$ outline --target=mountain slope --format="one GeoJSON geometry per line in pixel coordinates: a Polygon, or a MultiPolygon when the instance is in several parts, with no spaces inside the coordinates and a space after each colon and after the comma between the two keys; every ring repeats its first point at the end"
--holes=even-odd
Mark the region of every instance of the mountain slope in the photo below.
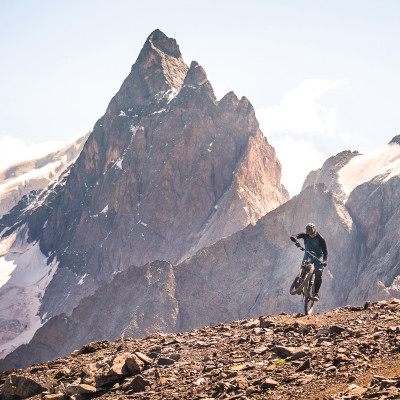
{"type": "Polygon", "coordinates": [[[310,172],[303,185],[303,189],[312,184],[323,183],[336,193],[345,203],[351,192],[357,187],[373,180],[378,180],[383,183],[396,176],[400,176],[400,135],[394,137],[389,144],[370,153],[362,154],[355,152],[345,151],[329,158],[319,170],[310,172]]]}
{"type": "Polygon", "coordinates": [[[249,320],[245,319],[177,334],[165,334],[155,333],[142,339],[119,339],[115,342],[104,341],[90,342],[67,357],[31,367],[25,370],[11,370],[0,374],[1,396],[6,400],[14,394],[51,398],[79,395],[88,399],[148,398],[155,399],[229,398],[276,399],[329,399],[334,400],[375,398],[398,399],[400,395],[400,362],[399,343],[400,301],[392,298],[389,302],[367,303],[363,306],[349,306],[312,316],[286,315],[271,315],[249,320]]]}
{"type": "Polygon", "coordinates": [[[70,316],[62,315],[52,318],[38,330],[29,344],[21,347],[9,355],[0,365],[4,368],[38,362],[64,355],[88,341],[103,339],[114,340],[120,336],[139,337],[153,331],[167,332],[188,330],[230,321],[234,319],[254,317],[263,313],[292,312],[302,309],[300,297],[288,295],[288,289],[297,272],[302,255],[292,244],[289,238],[290,234],[301,230],[311,215],[317,224],[332,228],[327,234],[328,244],[336,250],[331,257],[333,280],[327,272],[324,283],[324,294],[319,309],[327,309],[344,303],[355,279],[347,272],[347,265],[354,265],[356,255],[348,252],[347,246],[355,240],[357,233],[351,219],[339,199],[323,185],[309,187],[309,188],[262,218],[256,223],[202,250],[173,268],[166,262],[157,262],[141,267],[133,266],[126,271],[115,276],[112,282],[97,290],[94,295],[82,300],[70,316]],[[148,285],[144,296],[137,290],[135,282],[152,275],[149,271],[155,269],[167,275],[164,285],[148,285]],[[162,310],[162,324],[151,316],[162,310]],[[140,315],[148,319],[146,324],[141,323],[140,315]],[[171,301],[175,302],[173,307],[165,308],[171,301]],[[124,306],[118,306],[120,296],[124,306]],[[129,301],[124,301],[125,295],[129,296],[129,301]],[[154,299],[149,304],[147,299],[154,299]]]}
{"type": "Polygon", "coordinates": [[[0,217],[10,211],[21,200],[23,196],[27,195],[32,191],[40,190],[47,186],[51,181],[55,181],[78,157],[88,136],[88,134],[79,139],[75,142],[58,151],[51,153],[44,157],[15,164],[0,172],[0,217]]]}
{"type": "Polygon", "coordinates": [[[280,183],[281,167],[274,151],[260,131],[253,107],[246,98],[238,99],[232,92],[217,101],[203,68],[194,61],[189,68],[184,62],[175,40],[156,30],[149,37],[121,88],[111,101],[103,117],[97,121],[77,160],[66,174],[32,198],[22,202],[0,221],[2,236],[0,260],[7,265],[6,282],[0,290],[0,327],[3,332],[0,343],[6,354],[8,344],[16,345],[27,342],[35,329],[50,317],[63,312],[71,312],[80,300],[110,282],[116,274],[133,264],[140,265],[162,258],[176,263],[195,253],[199,249],[241,229],[286,201],[289,196],[280,183]],[[31,276],[28,286],[12,278],[16,274],[31,276]],[[34,249],[37,258],[19,257],[29,249],[34,249]],[[21,293],[23,301],[15,302],[16,293],[21,293]],[[41,270],[40,275],[28,274],[32,270],[41,270]],[[26,315],[24,324],[19,323],[21,315],[26,315]],[[32,292],[31,287],[41,288],[32,292]]]}
{"type": "MultiPolygon", "coordinates": [[[[360,184],[351,193],[346,203],[322,183],[306,187],[301,193],[247,227],[201,250],[173,268],[174,296],[179,312],[178,321],[173,309],[170,316],[164,315],[177,330],[188,330],[235,319],[254,317],[263,313],[295,312],[302,309],[300,297],[288,295],[288,289],[297,272],[302,256],[289,239],[291,234],[303,231],[309,220],[314,222],[327,241],[329,253],[329,269],[324,272],[321,300],[317,306],[317,310],[326,310],[352,302],[360,304],[368,299],[379,300],[400,296],[400,267],[398,262],[400,255],[400,176],[394,176],[387,180],[379,176],[371,181],[360,184]]],[[[27,347],[10,355],[3,365],[9,366],[24,362],[26,353],[35,354],[38,343],[51,349],[51,356],[63,355],[84,343],[79,338],[79,330],[91,333],[87,340],[98,340],[102,335],[101,329],[90,330],[93,320],[88,325],[85,315],[93,314],[96,321],[103,321],[108,302],[112,303],[112,291],[105,287],[102,298],[102,307],[88,307],[86,301],[81,302],[59,334],[66,347],[62,349],[56,344],[50,344],[51,336],[54,332],[50,321],[41,328],[40,333],[27,347]]],[[[113,328],[105,337],[110,340],[124,335],[125,326],[136,324],[136,317],[127,317],[122,325],[118,321],[122,311],[115,309],[109,323],[113,328]]],[[[121,280],[118,275],[113,280],[121,282],[120,291],[128,291],[132,284],[129,279],[121,280]]],[[[139,299],[132,298],[130,309],[140,313],[142,306],[139,299]]],[[[149,288],[153,296],[160,296],[160,290],[149,288]]],[[[136,270],[146,274],[146,268],[136,270]]],[[[135,331],[130,331],[129,336],[136,336],[135,331]]]]}
{"type": "Polygon", "coordinates": [[[357,245],[348,249],[359,256],[359,262],[351,268],[355,277],[356,284],[352,287],[348,297],[348,302],[360,302],[367,298],[378,299],[386,299],[393,296],[400,297],[400,270],[398,261],[400,256],[400,232],[398,228],[400,221],[400,136],[396,136],[385,146],[367,154],[344,152],[328,159],[320,170],[310,173],[303,187],[313,182],[322,182],[327,185],[341,197],[358,231],[357,245]]]}

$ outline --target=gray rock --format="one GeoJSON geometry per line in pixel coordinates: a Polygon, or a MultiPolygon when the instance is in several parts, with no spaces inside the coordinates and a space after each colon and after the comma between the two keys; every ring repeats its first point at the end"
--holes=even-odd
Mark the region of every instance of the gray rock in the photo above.
{"type": "Polygon", "coordinates": [[[149,380],[145,379],[140,375],[137,375],[131,382],[129,385],[129,389],[134,391],[135,392],[141,392],[145,390],[147,386],[151,387],[151,383],[149,380]]]}
{"type": "Polygon", "coordinates": [[[261,388],[264,389],[272,389],[276,388],[279,384],[280,383],[272,379],[267,379],[269,378],[265,379],[261,385],[261,388]]]}
{"type": "Polygon", "coordinates": [[[30,397],[44,392],[47,389],[41,385],[34,380],[28,377],[20,375],[11,374],[4,383],[1,393],[1,398],[5,400],[12,399],[15,397],[24,398],[30,397]]]}
{"type": "Polygon", "coordinates": [[[307,370],[311,368],[311,359],[308,359],[304,361],[296,370],[296,372],[301,372],[307,370]]]}
{"type": "Polygon", "coordinates": [[[127,359],[127,355],[122,355],[115,357],[109,373],[117,375],[121,376],[125,376],[129,374],[128,368],[126,364],[127,359]]]}
{"type": "Polygon", "coordinates": [[[181,358],[180,354],[174,353],[175,354],[171,354],[170,357],[171,359],[175,361],[179,361],[180,357],[181,358]]]}
{"type": "Polygon", "coordinates": [[[143,371],[145,365],[144,361],[141,360],[137,354],[135,355],[131,355],[126,357],[125,364],[126,366],[130,375],[135,375],[143,371]]]}
{"type": "Polygon", "coordinates": [[[263,347],[259,347],[254,349],[250,351],[250,354],[251,356],[256,355],[260,355],[265,354],[268,350],[269,348],[264,346],[263,347]]]}
{"type": "Polygon", "coordinates": [[[175,360],[170,358],[160,357],[157,362],[158,365],[171,365],[175,363],[175,360]]]}
{"type": "Polygon", "coordinates": [[[84,384],[71,384],[65,387],[65,393],[70,396],[85,394],[92,394],[97,392],[96,388],[90,385],[84,384]]]}
{"type": "Polygon", "coordinates": [[[135,352],[134,354],[141,360],[146,364],[152,364],[153,361],[152,358],[151,358],[140,352],[135,352]]]}
{"type": "Polygon", "coordinates": [[[296,352],[296,349],[292,347],[279,346],[275,346],[273,349],[273,350],[278,356],[286,358],[293,356],[296,352]]]}
{"type": "Polygon", "coordinates": [[[47,394],[43,396],[44,400],[67,400],[67,396],[63,393],[57,393],[55,394],[47,394]]]}

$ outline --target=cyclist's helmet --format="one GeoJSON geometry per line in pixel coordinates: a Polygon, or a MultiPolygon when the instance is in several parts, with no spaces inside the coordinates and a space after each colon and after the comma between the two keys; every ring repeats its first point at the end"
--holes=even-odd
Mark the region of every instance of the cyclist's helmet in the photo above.
{"type": "Polygon", "coordinates": [[[316,231],[316,227],[314,223],[308,223],[306,227],[306,233],[309,235],[314,234],[316,231]]]}

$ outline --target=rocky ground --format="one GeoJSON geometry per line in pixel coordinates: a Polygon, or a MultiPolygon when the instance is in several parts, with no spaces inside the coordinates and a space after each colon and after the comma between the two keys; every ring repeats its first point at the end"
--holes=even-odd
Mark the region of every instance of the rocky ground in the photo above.
{"type": "Polygon", "coordinates": [[[335,309],[330,312],[310,316],[294,315],[262,316],[258,319],[244,320],[177,334],[154,334],[142,339],[120,339],[114,342],[102,341],[89,343],[67,357],[33,366],[25,370],[11,370],[0,373],[1,393],[2,399],[25,398],[53,400],[116,399],[297,399],[400,399],[400,300],[392,299],[386,302],[367,303],[363,306],[348,306],[335,309]]]}

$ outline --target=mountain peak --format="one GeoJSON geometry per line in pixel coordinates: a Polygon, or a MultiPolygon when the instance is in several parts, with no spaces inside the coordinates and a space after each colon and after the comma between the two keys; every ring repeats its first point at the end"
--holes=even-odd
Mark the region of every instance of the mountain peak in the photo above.
{"type": "Polygon", "coordinates": [[[196,61],[192,61],[189,69],[185,78],[184,84],[187,85],[191,85],[198,86],[207,81],[208,81],[207,76],[205,71],[196,61]]]}
{"type": "Polygon", "coordinates": [[[177,43],[175,39],[167,37],[164,33],[157,29],[150,34],[145,43],[130,73],[122,85],[120,90],[112,100],[109,107],[108,114],[113,115],[119,115],[121,109],[125,112],[129,109],[135,112],[148,106],[153,101],[155,96],[158,96],[170,90],[177,90],[181,88],[187,72],[188,67],[183,60],[177,43]]]}
{"type": "Polygon", "coordinates": [[[400,145],[400,135],[397,135],[392,138],[392,140],[388,143],[391,144],[396,144],[400,145]]]}
{"type": "Polygon", "coordinates": [[[175,39],[167,37],[161,30],[157,29],[151,33],[147,39],[146,44],[147,42],[155,48],[173,57],[178,58],[182,56],[177,43],[175,39]]]}

